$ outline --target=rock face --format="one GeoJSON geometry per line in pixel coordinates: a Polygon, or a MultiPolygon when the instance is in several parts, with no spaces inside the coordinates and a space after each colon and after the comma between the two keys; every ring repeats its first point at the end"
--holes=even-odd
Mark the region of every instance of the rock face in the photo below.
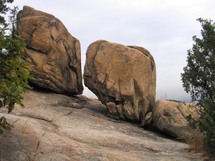
{"type": "Polygon", "coordinates": [[[192,154],[187,151],[188,145],[184,143],[162,137],[157,134],[141,128],[133,124],[108,118],[105,113],[106,108],[97,100],[90,100],[83,97],[69,97],[64,95],[34,91],[28,91],[24,96],[24,102],[25,108],[20,108],[16,107],[10,114],[7,114],[7,109],[0,108],[0,117],[5,116],[10,123],[13,123],[14,127],[11,132],[6,134],[4,138],[0,138],[0,161],[24,161],[28,160],[35,161],[162,161],[199,161],[203,160],[192,154]],[[73,108],[72,104],[79,104],[83,108],[73,108]]]}
{"type": "Polygon", "coordinates": [[[180,139],[184,139],[188,138],[193,135],[194,131],[188,124],[186,117],[190,115],[196,120],[199,118],[198,109],[199,108],[190,103],[184,103],[172,101],[162,100],[158,100],[155,105],[153,109],[153,120],[155,127],[156,127],[162,131],[174,137],[176,137],[180,139]]]}
{"type": "Polygon", "coordinates": [[[87,54],[86,62],[84,72],[84,80],[85,84],[89,89],[95,93],[101,102],[107,106],[109,114],[112,116],[123,119],[128,119],[134,121],[141,121],[143,125],[150,121],[151,112],[154,105],[155,99],[156,77],[155,64],[153,58],[147,50],[141,47],[133,46],[127,47],[123,45],[115,43],[111,43],[103,40],[100,40],[93,43],[88,47],[87,54]]]}
{"type": "Polygon", "coordinates": [[[61,21],[52,15],[39,11],[27,6],[24,6],[23,10],[19,12],[18,17],[18,24],[17,22],[18,33],[25,41],[27,45],[26,50],[26,61],[29,65],[28,68],[32,74],[33,78],[31,80],[32,83],[40,87],[46,88],[58,93],[73,94],[81,94],[83,90],[82,81],[81,64],[81,60],[80,45],[79,40],[71,36],[61,21]]]}

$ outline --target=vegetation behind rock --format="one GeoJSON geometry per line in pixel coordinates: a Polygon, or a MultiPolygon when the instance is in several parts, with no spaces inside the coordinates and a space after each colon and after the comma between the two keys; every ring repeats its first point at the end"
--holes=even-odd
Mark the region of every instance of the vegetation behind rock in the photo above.
{"type": "Polygon", "coordinates": [[[215,150],[215,69],[215,23],[211,20],[203,19],[199,18],[198,20],[202,26],[201,34],[202,38],[199,38],[196,36],[193,37],[194,44],[192,49],[188,50],[187,65],[184,69],[184,73],[182,73],[182,78],[183,86],[186,92],[190,93],[194,101],[197,101],[199,105],[203,107],[203,109],[200,113],[200,121],[193,122],[192,118],[190,119],[191,123],[194,123],[198,129],[203,132],[204,136],[204,142],[207,147],[209,151],[214,152],[215,150]]]}
{"type": "MultiPolygon", "coordinates": [[[[6,1],[4,0],[0,2],[0,59],[0,107],[7,107],[9,113],[13,110],[15,103],[22,105],[22,98],[21,94],[25,92],[25,88],[29,87],[28,83],[28,79],[30,75],[26,69],[26,65],[24,61],[24,49],[25,45],[21,38],[15,34],[15,20],[17,8],[11,9],[7,6],[8,3],[12,3],[12,0],[8,0],[6,1]],[[6,23],[4,15],[11,10],[11,15],[10,17],[11,23],[6,23]]],[[[7,122],[5,118],[0,118],[1,121],[0,126],[2,132],[9,127],[7,122]]]]}

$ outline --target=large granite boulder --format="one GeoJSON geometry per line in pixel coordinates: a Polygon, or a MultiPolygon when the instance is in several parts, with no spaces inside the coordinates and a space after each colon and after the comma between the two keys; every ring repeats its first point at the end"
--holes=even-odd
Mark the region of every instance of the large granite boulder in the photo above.
{"type": "Polygon", "coordinates": [[[80,45],[79,41],[71,35],[61,21],[52,15],[39,11],[25,5],[23,9],[18,14],[18,20],[17,24],[18,34],[23,38],[27,45],[25,52],[26,54],[26,61],[29,65],[28,68],[33,76],[30,81],[34,84],[40,87],[46,88],[58,93],[62,93],[74,95],[75,94],[81,94],[83,90],[82,80],[81,65],[81,60],[80,45]]]}
{"type": "Polygon", "coordinates": [[[145,49],[141,47],[131,46],[128,47],[120,44],[108,42],[103,40],[100,40],[93,43],[88,47],[87,54],[86,62],[84,72],[84,82],[87,87],[96,94],[100,101],[107,106],[109,114],[111,116],[123,119],[127,119],[140,122],[144,125],[150,122],[151,116],[151,112],[155,102],[156,75],[155,64],[153,58],[149,52],[145,49]]]}
{"type": "Polygon", "coordinates": [[[187,119],[187,117],[192,116],[193,120],[198,120],[199,118],[199,107],[194,105],[190,103],[186,103],[174,101],[166,100],[160,100],[156,101],[155,106],[153,109],[153,122],[155,127],[167,134],[180,139],[187,139],[192,137],[192,135],[196,132],[189,125],[187,119]]]}

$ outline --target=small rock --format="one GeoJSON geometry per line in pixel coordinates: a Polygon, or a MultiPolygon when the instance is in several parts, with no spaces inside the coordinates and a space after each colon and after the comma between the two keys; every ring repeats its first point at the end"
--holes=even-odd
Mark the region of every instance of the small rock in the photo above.
{"type": "Polygon", "coordinates": [[[153,120],[154,126],[165,133],[166,133],[174,137],[181,139],[185,139],[193,135],[194,131],[194,129],[193,129],[188,125],[187,116],[191,115],[195,120],[198,120],[199,116],[198,109],[198,107],[190,103],[185,103],[174,101],[162,100],[158,100],[155,105],[154,109],[153,110],[153,120]]]}

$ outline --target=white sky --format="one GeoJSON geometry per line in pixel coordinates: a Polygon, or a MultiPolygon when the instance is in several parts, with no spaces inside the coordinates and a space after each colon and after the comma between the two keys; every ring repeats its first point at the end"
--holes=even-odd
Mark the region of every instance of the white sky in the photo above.
{"type": "MultiPolygon", "coordinates": [[[[73,36],[80,40],[82,52],[82,68],[85,63],[85,56],[87,47],[94,41],[101,39],[126,45],[138,45],[147,48],[153,56],[155,60],[157,71],[157,98],[165,97],[174,98],[178,98],[187,96],[183,89],[180,74],[186,65],[187,50],[192,48],[192,36],[196,35],[200,36],[201,24],[195,20],[200,17],[215,20],[215,0],[59,0],[16,0],[13,4],[21,9],[25,4],[39,10],[52,14],[61,20],[73,36]]],[[[94,96],[85,86],[84,94],[90,96],[94,96]]]]}

